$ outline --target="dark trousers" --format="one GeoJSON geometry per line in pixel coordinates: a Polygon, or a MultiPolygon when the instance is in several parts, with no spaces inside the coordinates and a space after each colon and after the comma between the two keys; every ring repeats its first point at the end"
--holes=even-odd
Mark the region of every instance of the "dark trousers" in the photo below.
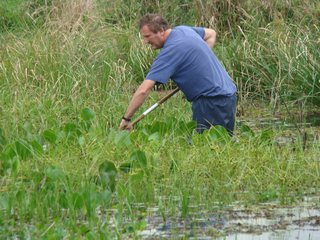
{"type": "Polygon", "coordinates": [[[234,95],[230,96],[201,97],[192,102],[193,119],[197,124],[197,132],[202,133],[205,129],[209,129],[211,126],[220,125],[227,129],[228,133],[233,136],[233,133],[235,122],[236,106],[237,98],[235,93],[234,95]]]}

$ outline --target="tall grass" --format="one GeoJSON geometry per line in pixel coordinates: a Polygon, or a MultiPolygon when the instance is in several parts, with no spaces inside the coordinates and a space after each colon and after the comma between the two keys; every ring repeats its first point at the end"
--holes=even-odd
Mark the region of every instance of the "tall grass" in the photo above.
{"type": "Polygon", "coordinates": [[[318,61],[320,57],[319,51],[316,51],[318,38],[314,36],[313,32],[318,30],[316,26],[306,27],[303,29],[296,25],[284,25],[283,23],[275,24],[268,24],[265,28],[253,29],[246,32],[238,39],[230,42],[220,50],[226,65],[238,86],[242,97],[252,94],[265,100],[269,99],[272,102],[278,102],[281,97],[286,100],[304,100],[312,104],[319,105],[320,80],[319,71],[320,67],[318,61]],[[240,40],[241,44],[238,44],[240,40]]]}
{"type": "Polygon", "coordinates": [[[45,31],[48,36],[46,41],[50,41],[58,46],[52,46],[55,53],[57,47],[66,54],[74,55],[73,63],[79,61],[83,63],[85,67],[101,65],[103,61],[100,57],[105,53],[105,59],[110,58],[106,65],[102,65],[103,71],[108,75],[112,65],[121,59],[135,81],[140,81],[145,75],[156,53],[152,51],[146,51],[139,40],[137,33],[136,24],[139,17],[147,12],[159,12],[165,15],[173,26],[179,24],[201,25],[215,28],[218,32],[218,42],[214,50],[225,64],[238,86],[241,99],[256,92],[265,99],[277,102],[280,94],[285,99],[306,99],[307,103],[319,104],[317,95],[319,91],[318,59],[319,55],[316,49],[319,40],[317,39],[319,14],[317,1],[309,0],[306,4],[299,1],[276,2],[264,1],[187,1],[183,3],[176,1],[167,2],[139,1],[127,3],[127,1],[116,1],[110,4],[106,2],[78,0],[65,2],[61,1],[32,1],[24,7],[37,12],[34,6],[39,6],[39,11],[47,13],[43,18],[45,31]]]}

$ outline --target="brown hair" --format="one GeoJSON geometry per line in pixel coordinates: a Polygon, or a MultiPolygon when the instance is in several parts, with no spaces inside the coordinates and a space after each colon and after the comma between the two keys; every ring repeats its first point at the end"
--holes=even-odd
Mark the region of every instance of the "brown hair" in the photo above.
{"type": "Polygon", "coordinates": [[[156,33],[161,30],[167,30],[169,27],[168,23],[161,15],[157,14],[150,14],[150,13],[145,15],[140,19],[139,26],[139,30],[141,30],[146,24],[149,28],[151,32],[156,33]]]}

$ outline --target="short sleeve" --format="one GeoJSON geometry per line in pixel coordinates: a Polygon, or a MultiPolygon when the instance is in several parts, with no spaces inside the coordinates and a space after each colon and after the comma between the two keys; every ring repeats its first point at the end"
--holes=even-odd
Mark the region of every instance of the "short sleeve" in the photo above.
{"type": "Polygon", "coordinates": [[[204,28],[200,27],[191,27],[196,33],[200,35],[202,39],[204,39],[205,33],[205,32],[204,28]]]}
{"type": "Polygon", "coordinates": [[[171,48],[167,48],[159,53],[159,54],[154,61],[146,77],[146,79],[153,80],[159,83],[165,84],[171,77],[174,73],[178,64],[179,64],[179,55],[176,50],[176,49],[171,48]]]}

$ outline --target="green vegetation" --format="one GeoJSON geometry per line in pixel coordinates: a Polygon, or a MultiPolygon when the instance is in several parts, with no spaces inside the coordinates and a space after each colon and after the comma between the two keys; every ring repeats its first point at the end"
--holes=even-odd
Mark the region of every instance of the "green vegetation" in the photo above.
{"type": "MultiPolygon", "coordinates": [[[[223,62],[239,88],[239,120],[254,118],[281,112],[286,120],[304,122],[306,109],[317,109],[320,104],[319,2],[315,0],[299,1],[262,1],[253,0],[235,1],[178,1],[125,1],[80,0],[64,1],[30,0],[26,1],[15,0],[0,2],[0,175],[0,238],[60,239],[66,237],[72,239],[120,238],[124,235],[138,238],[137,231],[144,229],[147,208],[156,206],[163,220],[175,215],[186,218],[192,213],[194,204],[213,212],[219,206],[236,201],[241,201],[248,204],[278,199],[283,203],[294,203],[300,196],[318,190],[320,170],[319,159],[320,151],[319,134],[315,128],[307,129],[308,141],[295,129],[291,132],[278,126],[251,128],[238,120],[235,139],[230,139],[224,129],[214,128],[201,135],[193,134],[190,105],[178,94],[142,121],[132,133],[116,130],[122,115],[133,92],[145,75],[156,53],[142,44],[136,28],[136,20],[147,11],[163,13],[173,25],[181,24],[198,25],[215,28],[220,36],[213,50],[223,62]],[[251,110],[257,101],[267,109],[267,114],[251,110]],[[289,142],[279,145],[277,138],[290,135],[289,142]]],[[[145,106],[149,106],[161,97],[163,93],[154,91],[145,106]]]]}

